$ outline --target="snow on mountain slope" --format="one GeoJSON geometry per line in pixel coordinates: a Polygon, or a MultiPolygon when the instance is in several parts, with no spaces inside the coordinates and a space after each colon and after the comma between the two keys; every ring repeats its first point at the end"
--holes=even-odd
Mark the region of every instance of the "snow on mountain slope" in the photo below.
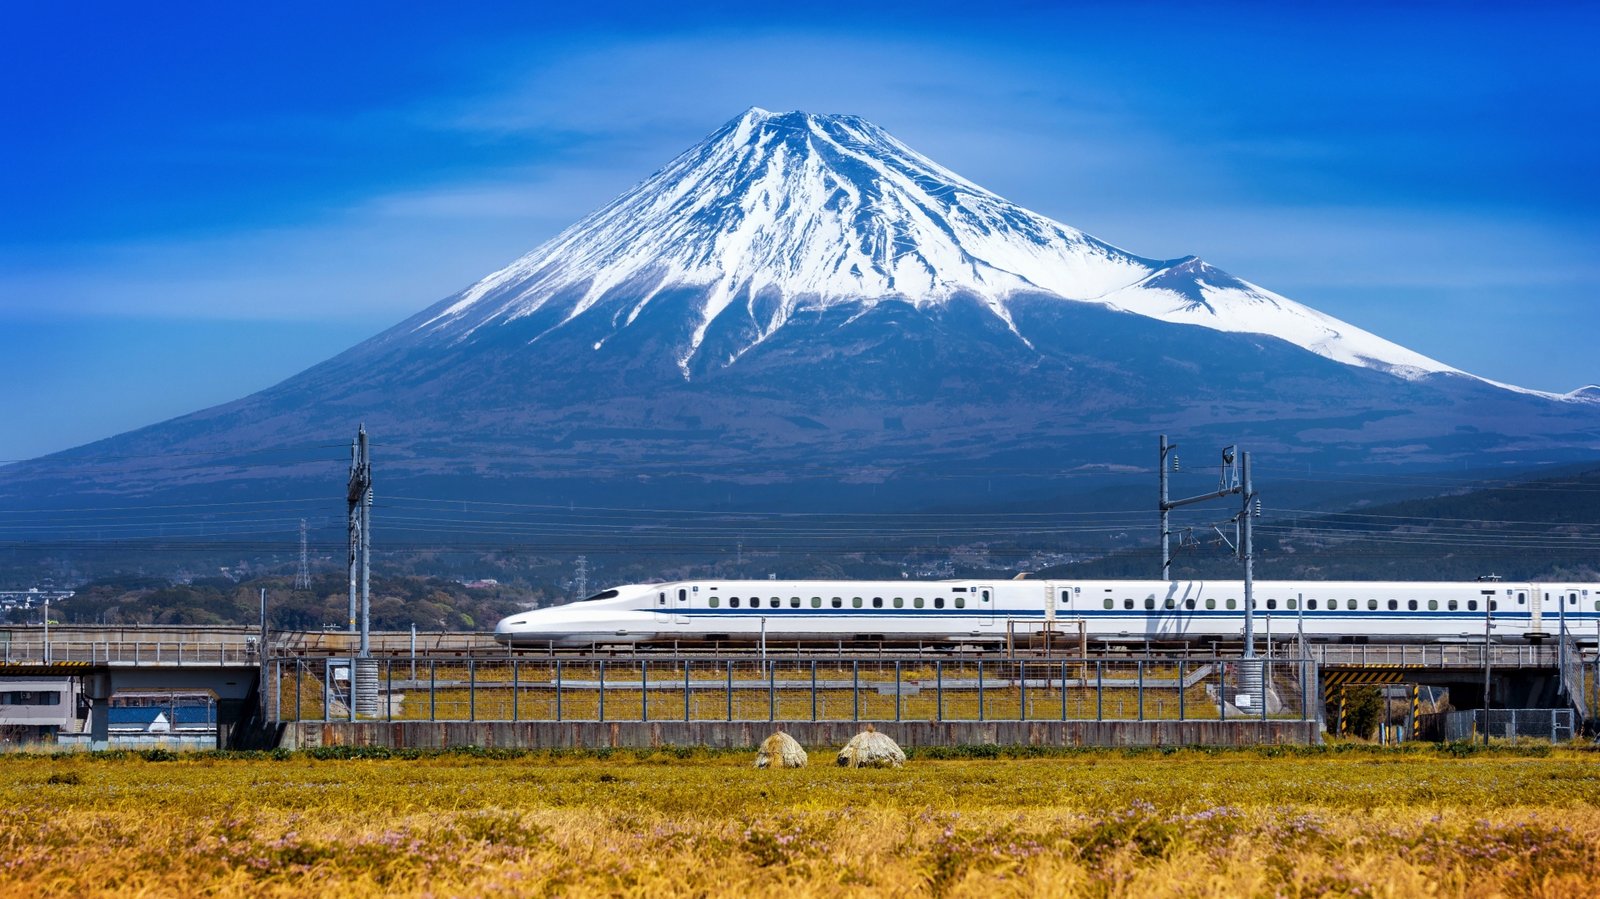
{"type": "Polygon", "coordinates": [[[1004,200],[930,160],[860,117],[770,112],[753,107],[672,161],[666,167],[537,249],[437,307],[414,331],[454,341],[468,340],[479,328],[538,315],[543,336],[584,315],[608,316],[611,335],[629,326],[664,292],[698,291],[690,335],[676,353],[685,378],[713,323],[727,314],[747,323],[741,345],[718,362],[728,364],[787,324],[797,309],[895,299],[922,305],[944,302],[959,294],[977,297],[1021,339],[1006,303],[1017,294],[1052,295],[1067,301],[1092,302],[1169,322],[1274,336],[1330,359],[1411,379],[1435,373],[1466,373],[1237,278],[1192,257],[1166,262],[1137,256],[1004,200]]]}
{"type": "Polygon", "coordinates": [[[1260,333],[1277,337],[1333,360],[1347,364],[1375,368],[1408,379],[1439,372],[1466,373],[1226,273],[1195,257],[1189,257],[1128,287],[1100,297],[1100,301],[1117,308],[1169,322],[1196,325],[1222,331],[1260,333]]]}

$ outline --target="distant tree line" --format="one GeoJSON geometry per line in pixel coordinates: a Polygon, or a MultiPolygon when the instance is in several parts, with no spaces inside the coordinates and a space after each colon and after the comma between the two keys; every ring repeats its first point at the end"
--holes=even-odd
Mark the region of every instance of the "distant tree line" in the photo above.
{"type": "MultiPolygon", "coordinates": [[[[314,578],[311,590],[294,590],[290,580],[275,578],[236,583],[224,578],[198,579],[185,584],[147,577],[114,577],[94,581],[78,589],[76,596],[51,608],[53,621],[69,624],[255,624],[259,619],[260,588],[268,589],[268,624],[275,628],[305,630],[348,626],[348,582],[336,577],[314,578]]],[[[371,625],[376,630],[404,630],[414,625],[423,630],[480,630],[491,628],[498,619],[545,600],[541,592],[505,585],[471,588],[452,581],[422,576],[374,577],[370,583],[371,625]]]]}

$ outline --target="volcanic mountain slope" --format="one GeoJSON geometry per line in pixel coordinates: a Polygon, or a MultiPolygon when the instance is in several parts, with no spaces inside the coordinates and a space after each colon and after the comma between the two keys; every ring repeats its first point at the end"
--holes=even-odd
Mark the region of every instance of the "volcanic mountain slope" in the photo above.
{"type": "Polygon", "coordinates": [[[888,481],[959,492],[961,479],[1074,468],[1139,463],[1158,431],[1242,443],[1295,464],[1439,464],[1463,459],[1533,461],[1584,456],[1600,437],[1600,402],[1581,392],[1558,397],[1485,381],[1223,272],[1194,257],[1164,261],[1137,256],[1011,203],[941,167],[861,118],[750,109],[624,194],[502,270],[347,352],[254,396],[62,454],[126,459],[92,484],[49,477],[61,466],[17,466],[0,477],[0,494],[70,493],[87,489],[158,494],[223,482],[277,484],[295,473],[267,466],[229,468],[228,453],[343,438],[362,420],[382,441],[386,477],[424,481],[438,493],[503,490],[513,483],[549,496],[551,482],[607,484],[636,499],[669,482],[680,497],[732,493],[704,485],[790,485],[803,495],[822,482],[888,481]]]}

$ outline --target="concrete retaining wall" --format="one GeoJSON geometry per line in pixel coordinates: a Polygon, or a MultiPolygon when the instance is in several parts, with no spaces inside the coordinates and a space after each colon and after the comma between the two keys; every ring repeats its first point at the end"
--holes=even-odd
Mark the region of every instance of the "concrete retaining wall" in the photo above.
{"type": "MultiPolygon", "coordinates": [[[[841,746],[864,725],[856,722],[474,722],[437,723],[433,722],[304,722],[287,724],[280,745],[290,748],[343,745],[435,749],[472,746],[539,749],[696,747],[751,748],[780,728],[808,747],[841,746]]],[[[1316,721],[1178,722],[1174,721],[1118,722],[1073,721],[1065,722],[874,722],[903,747],[975,745],[1140,746],[1307,744],[1320,742],[1320,728],[1316,721]]]]}

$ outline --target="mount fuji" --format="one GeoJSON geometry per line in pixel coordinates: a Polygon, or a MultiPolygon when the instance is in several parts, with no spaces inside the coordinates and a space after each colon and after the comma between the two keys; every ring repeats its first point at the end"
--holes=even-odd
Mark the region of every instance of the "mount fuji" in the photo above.
{"type": "Polygon", "coordinates": [[[1009,202],[933,162],[863,118],[749,109],[643,181],[510,265],[348,351],[255,395],[0,472],[0,496],[58,500],[91,492],[132,497],[270,494],[292,481],[327,477],[319,468],[262,463],[258,449],[346,440],[361,421],[378,437],[382,480],[438,495],[613,498],[736,505],[744,492],[789,501],[924,504],[1007,488],[1016,494],[1057,473],[1145,469],[1157,432],[1249,446],[1259,459],[1288,466],[1480,466],[1590,458],[1600,436],[1600,402],[1592,388],[1554,395],[1487,381],[1243,280],[1193,256],[1168,260],[1141,257],[1009,202]]]}

